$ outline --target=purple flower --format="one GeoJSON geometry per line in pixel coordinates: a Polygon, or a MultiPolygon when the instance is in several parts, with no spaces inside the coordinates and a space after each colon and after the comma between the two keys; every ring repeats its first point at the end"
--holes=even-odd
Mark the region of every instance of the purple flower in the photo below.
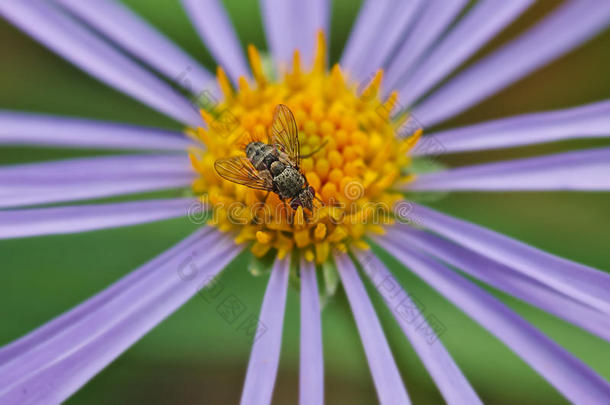
{"type": "MultiPolygon", "coordinates": [[[[327,265],[343,285],[359,332],[380,404],[410,404],[409,397],[360,275],[370,278],[448,404],[476,404],[482,402],[443,344],[444,325],[433,316],[426,316],[417,298],[407,293],[380,259],[366,245],[364,238],[385,250],[509,347],[572,403],[610,404],[609,383],[485,290],[461,275],[457,270],[610,341],[610,276],[606,273],[550,254],[521,242],[395,196],[396,192],[433,191],[610,190],[610,148],[601,148],[427,172],[398,180],[398,168],[413,168],[406,157],[437,155],[610,135],[610,100],[558,111],[523,115],[464,127],[430,132],[416,144],[393,138],[396,150],[389,151],[387,177],[367,177],[361,170],[384,165],[357,142],[373,145],[374,132],[399,121],[405,112],[428,129],[478,103],[592,38],[610,24],[610,2],[597,0],[568,0],[523,34],[444,81],[478,50],[532,5],[533,0],[481,1],[463,13],[467,0],[365,1],[337,68],[326,70],[324,44],[316,32],[329,33],[329,1],[260,0],[276,81],[265,70],[259,54],[249,47],[250,68],[225,10],[216,0],[181,0],[195,28],[220,66],[217,85],[212,74],[143,20],[115,0],[19,0],[0,3],[1,16],[89,74],[188,127],[189,137],[175,131],[0,110],[0,143],[156,152],[0,167],[0,235],[2,239],[89,231],[188,216],[203,226],[192,235],[91,298],[39,328],[0,349],[0,404],[58,403],[66,399],[135,342],[202,289],[213,288],[215,278],[251,241],[255,255],[276,255],[259,317],[245,326],[254,341],[241,401],[242,405],[270,404],[279,362],[286,296],[292,264],[299,264],[301,312],[300,405],[321,404],[325,399],[318,277],[327,265]],[[219,182],[205,167],[206,153],[232,152],[234,126],[248,126],[238,111],[270,83],[300,96],[292,100],[300,127],[311,139],[319,133],[340,147],[338,132],[352,125],[343,118],[351,113],[361,120],[352,132],[365,133],[364,141],[354,134],[349,151],[314,160],[306,175],[326,203],[327,218],[332,218],[332,196],[358,207],[356,224],[305,221],[285,226],[256,223],[241,210],[231,211],[216,200],[229,194],[237,203],[261,197],[219,182]],[[191,197],[116,203],[35,207],[50,203],[64,203],[147,191],[192,188],[210,200],[191,197]],[[326,97],[344,94],[353,106],[328,112],[328,118],[309,124],[316,115],[316,104],[295,90],[307,86],[302,77],[320,80],[326,97]],[[369,225],[361,201],[392,202],[390,221],[369,225]],[[383,89],[379,73],[358,95],[349,85],[368,81],[381,66],[386,72],[383,89]],[[331,167],[360,181],[333,184],[331,167]],[[220,99],[220,109],[198,113],[196,106],[220,99]],[[381,109],[366,109],[379,95],[388,96],[381,109]],[[207,210],[222,217],[218,223],[204,225],[207,210]],[[190,99],[155,75],[172,80],[190,99]],[[364,118],[380,122],[368,133],[364,118]],[[212,126],[208,119],[235,111],[212,126]],[[227,138],[205,142],[210,136],[227,133],[227,138]],[[300,63],[314,73],[302,76],[300,63]],[[382,117],[363,117],[372,110],[382,117]],[[387,90],[400,89],[400,98],[387,90]],[[230,221],[245,218],[247,225],[230,221]],[[244,97],[243,105],[231,98],[244,97]]],[[[259,126],[265,114],[252,117],[251,133],[259,126]]],[[[304,219],[302,208],[293,217],[304,219]]]]}

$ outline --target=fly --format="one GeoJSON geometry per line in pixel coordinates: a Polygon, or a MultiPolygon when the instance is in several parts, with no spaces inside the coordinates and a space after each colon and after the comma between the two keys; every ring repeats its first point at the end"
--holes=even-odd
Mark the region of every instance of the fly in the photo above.
{"type": "Polygon", "coordinates": [[[217,160],[214,165],[217,172],[223,179],[255,189],[276,193],[285,204],[288,199],[291,208],[296,211],[300,205],[304,209],[313,210],[313,200],[317,199],[314,188],[309,185],[305,176],[299,168],[301,159],[312,155],[322,148],[324,143],[315,151],[305,156],[301,156],[298,135],[298,127],[293,114],[287,106],[280,104],[275,108],[271,129],[270,142],[253,141],[248,143],[245,148],[245,156],[236,156],[217,160]]]}

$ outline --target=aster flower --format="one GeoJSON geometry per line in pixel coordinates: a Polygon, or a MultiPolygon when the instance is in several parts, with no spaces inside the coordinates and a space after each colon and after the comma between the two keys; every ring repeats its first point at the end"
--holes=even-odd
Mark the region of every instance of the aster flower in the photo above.
{"type": "Polygon", "coordinates": [[[604,101],[569,109],[524,115],[422,135],[417,122],[430,129],[465,110],[585,42],[610,25],[610,3],[593,0],[565,1],[535,26],[444,82],[445,78],[532,5],[532,0],[503,2],[481,1],[466,9],[467,1],[365,1],[338,65],[327,67],[325,38],[329,32],[329,4],[325,1],[260,1],[270,52],[268,57],[250,45],[247,50],[248,64],[224,8],[217,1],[182,0],[185,11],[219,66],[216,77],[143,20],[115,0],[21,0],[0,3],[1,16],[89,74],[186,126],[185,133],[96,121],[9,111],[0,111],[0,143],[156,152],[1,166],[0,239],[78,232],[132,225],[187,215],[202,226],[192,235],[76,307],[0,349],[0,402],[8,404],[58,403],[66,399],[156,325],[200,291],[213,288],[217,275],[244,249],[273,264],[259,317],[244,325],[254,341],[242,394],[241,404],[270,404],[279,362],[288,279],[298,280],[301,307],[299,404],[322,404],[324,396],[320,295],[343,285],[354,317],[380,404],[409,404],[409,396],[360,274],[365,275],[382,297],[448,404],[474,404],[482,402],[443,344],[433,319],[424,317],[414,297],[407,293],[375,252],[386,251],[509,347],[569,401],[585,404],[610,404],[610,385],[593,370],[472,281],[465,274],[610,341],[610,276],[602,271],[549,254],[527,244],[415,203],[419,191],[610,190],[610,148],[580,150],[539,157],[422,172],[417,170],[416,157],[499,148],[610,134],[610,102],[604,101]],[[301,162],[301,170],[322,201],[312,212],[285,210],[278,196],[225,181],[213,170],[216,159],[243,154],[243,136],[267,137],[277,104],[286,104],[295,114],[303,155],[322,149],[301,162]],[[191,190],[188,197],[99,204],[42,206],[164,189],[191,190]]]}

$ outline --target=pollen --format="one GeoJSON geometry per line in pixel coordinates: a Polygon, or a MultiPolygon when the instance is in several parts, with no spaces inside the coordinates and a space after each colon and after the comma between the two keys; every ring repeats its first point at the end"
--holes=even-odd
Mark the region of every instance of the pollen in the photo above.
{"type": "Polygon", "coordinates": [[[221,67],[216,72],[222,99],[203,100],[204,107],[201,111],[206,127],[188,128],[187,133],[206,147],[193,146],[190,152],[191,163],[198,176],[193,185],[193,191],[211,207],[212,213],[208,223],[234,235],[236,243],[249,243],[254,256],[261,257],[274,252],[280,259],[296,249],[306,260],[324,263],[334,250],[345,251],[351,246],[364,248],[369,247],[363,239],[366,234],[383,232],[383,226],[393,223],[393,206],[404,197],[393,189],[395,183],[413,181],[414,175],[408,175],[410,163],[408,152],[421,136],[421,131],[409,137],[398,136],[397,128],[409,115],[403,114],[398,118],[391,118],[398,96],[395,91],[386,99],[381,98],[383,71],[379,71],[362,87],[335,65],[328,71],[326,64],[326,45],[322,31],[317,37],[317,47],[312,67],[302,63],[299,51],[295,51],[292,64],[283,71],[269,72],[260,53],[253,45],[247,51],[253,74],[252,78],[241,77],[234,87],[221,67]],[[274,111],[278,104],[285,104],[294,115],[297,124],[301,158],[299,169],[315,192],[314,209],[292,209],[289,201],[282,201],[275,192],[257,189],[223,179],[215,172],[214,163],[219,159],[235,156],[245,156],[245,147],[252,141],[269,142],[274,111]]]}

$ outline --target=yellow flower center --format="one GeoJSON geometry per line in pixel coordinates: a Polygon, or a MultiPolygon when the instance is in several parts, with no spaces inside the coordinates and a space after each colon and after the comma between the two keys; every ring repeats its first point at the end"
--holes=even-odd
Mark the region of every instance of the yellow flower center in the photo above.
{"type": "Polygon", "coordinates": [[[254,77],[254,84],[241,77],[237,89],[233,89],[222,69],[218,68],[218,80],[224,99],[217,104],[205,106],[201,112],[208,128],[189,129],[189,134],[205,144],[206,148],[192,148],[191,161],[199,176],[193,185],[193,190],[209,204],[213,213],[210,223],[225,231],[236,231],[236,243],[252,242],[252,253],[261,258],[274,248],[280,258],[298,248],[307,260],[324,263],[332,249],[346,250],[349,244],[366,247],[363,237],[367,232],[383,232],[381,225],[392,223],[392,208],[403,196],[391,190],[394,184],[412,180],[413,175],[405,174],[410,162],[407,153],[421,135],[421,131],[405,139],[396,136],[397,130],[407,117],[403,115],[400,120],[391,120],[390,115],[398,95],[393,93],[385,100],[381,100],[379,93],[382,75],[380,70],[363,91],[359,91],[357,84],[350,82],[336,64],[329,72],[326,68],[324,35],[319,33],[313,67],[307,71],[301,66],[299,52],[295,50],[292,69],[280,74],[276,81],[265,74],[260,56],[254,46],[249,46],[248,54],[254,77]],[[225,180],[215,172],[214,161],[231,156],[245,156],[245,145],[252,139],[268,141],[274,110],[278,104],[285,104],[293,113],[298,126],[301,156],[312,155],[301,160],[300,169],[321,202],[315,201],[313,211],[289,208],[275,193],[257,190],[225,180]]]}

